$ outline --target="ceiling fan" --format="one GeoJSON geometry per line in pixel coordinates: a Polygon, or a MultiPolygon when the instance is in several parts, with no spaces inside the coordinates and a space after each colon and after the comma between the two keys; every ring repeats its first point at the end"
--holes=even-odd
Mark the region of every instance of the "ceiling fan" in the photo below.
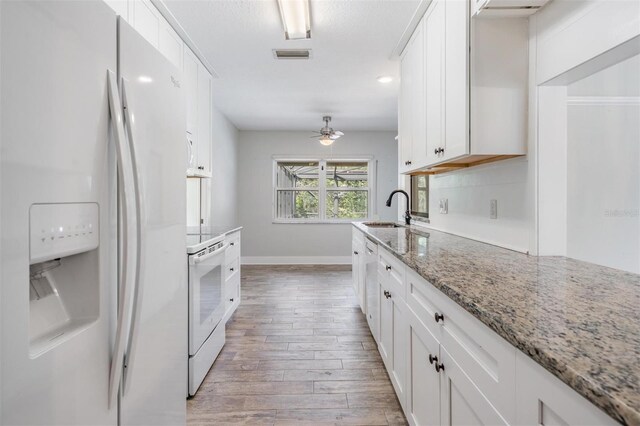
{"type": "Polygon", "coordinates": [[[324,116],[323,121],[325,122],[325,126],[318,131],[317,130],[318,135],[311,136],[315,138],[319,137],[318,141],[322,144],[326,146],[330,145],[336,140],[345,134],[343,132],[334,130],[333,128],[329,127],[329,123],[331,120],[331,116],[324,116]]]}

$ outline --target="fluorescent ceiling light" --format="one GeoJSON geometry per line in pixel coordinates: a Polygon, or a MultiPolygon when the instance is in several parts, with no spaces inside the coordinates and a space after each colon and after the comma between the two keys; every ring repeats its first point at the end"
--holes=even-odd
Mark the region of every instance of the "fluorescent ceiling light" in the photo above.
{"type": "Polygon", "coordinates": [[[328,135],[323,135],[319,140],[319,142],[323,145],[328,146],[334,143],[334,139],[331,139],[328,135]]]}
{"type": "Polygon", "coordinates": [[[389,83],[394,80],[393,79],[391,76],[379,76],[378,78],[377,76],[377,81],[384,84],[389,83]]]}
{"type": "Polygon", "coordinates": [[[278,2],[285,33],[286,40],[307,39],[311,39],[310,24],[309,0],[278,0],[278,2]]]}

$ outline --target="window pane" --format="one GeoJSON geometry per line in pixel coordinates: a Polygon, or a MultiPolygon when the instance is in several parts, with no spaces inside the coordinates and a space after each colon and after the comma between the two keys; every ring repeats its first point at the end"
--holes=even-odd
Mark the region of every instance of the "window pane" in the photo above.
{"type": "Polygon", "coordinates": [[[328,190],[326,198],[326,217],[329,219],[359,219],[368,217],[368,191],[348,191],[328,190]]]}
{"type": "Polygon", "coordinates": [[[327,184],[326,182],[327,187],[351,187],[364,188],[368,187],[368,162],[327,162],[326,170],[327,184]]]}
{"type": "Polygon", "coordinates": [[[276,209],[277,218],[282,219],[318,219],[319,194],[318,191],[281,191],[277,191],[276,209]]]}
{"type": "Polygon", "coordinates": [[[280,188],[315,187],[319,186],[319,162],[278,162],[277,173],[277,186],[280,188]]]}
{"type": "Polygon", "coordinates": [[[411,214],[415,216],[430,217],[428,216],[429,206],[429,177],[425,175],[411,176],[411,214]]]}

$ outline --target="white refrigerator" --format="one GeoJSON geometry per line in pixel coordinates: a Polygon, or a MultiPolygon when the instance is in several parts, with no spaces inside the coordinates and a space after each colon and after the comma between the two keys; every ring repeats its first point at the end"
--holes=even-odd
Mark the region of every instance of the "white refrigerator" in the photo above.
{"type": "Polygon", "coordinates": [[[129,425],[185,424],[187,383],[187,274],[185,258],[185,153],[183,140],[186,128],[184,91],[179,71],[101,1],[0,1],[0,424],[129,425]]]}

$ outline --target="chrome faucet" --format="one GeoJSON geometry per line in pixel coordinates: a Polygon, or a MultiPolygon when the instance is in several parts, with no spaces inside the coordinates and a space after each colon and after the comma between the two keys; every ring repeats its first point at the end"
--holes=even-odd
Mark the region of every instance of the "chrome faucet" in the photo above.
{"type": "Polygon", "coordinates": [[[405,221],[406,225],[410,225],[411,218],[410,214],[410,210],[409,197],[408,193],[403,190],[399,189],[397,189],[392,192],[386,202],[386,207],[391,207],[392,199],[394,194],[399,193],[401,193],[405,195],[407,203],[407,209],[404,216],[405,221]]]}

